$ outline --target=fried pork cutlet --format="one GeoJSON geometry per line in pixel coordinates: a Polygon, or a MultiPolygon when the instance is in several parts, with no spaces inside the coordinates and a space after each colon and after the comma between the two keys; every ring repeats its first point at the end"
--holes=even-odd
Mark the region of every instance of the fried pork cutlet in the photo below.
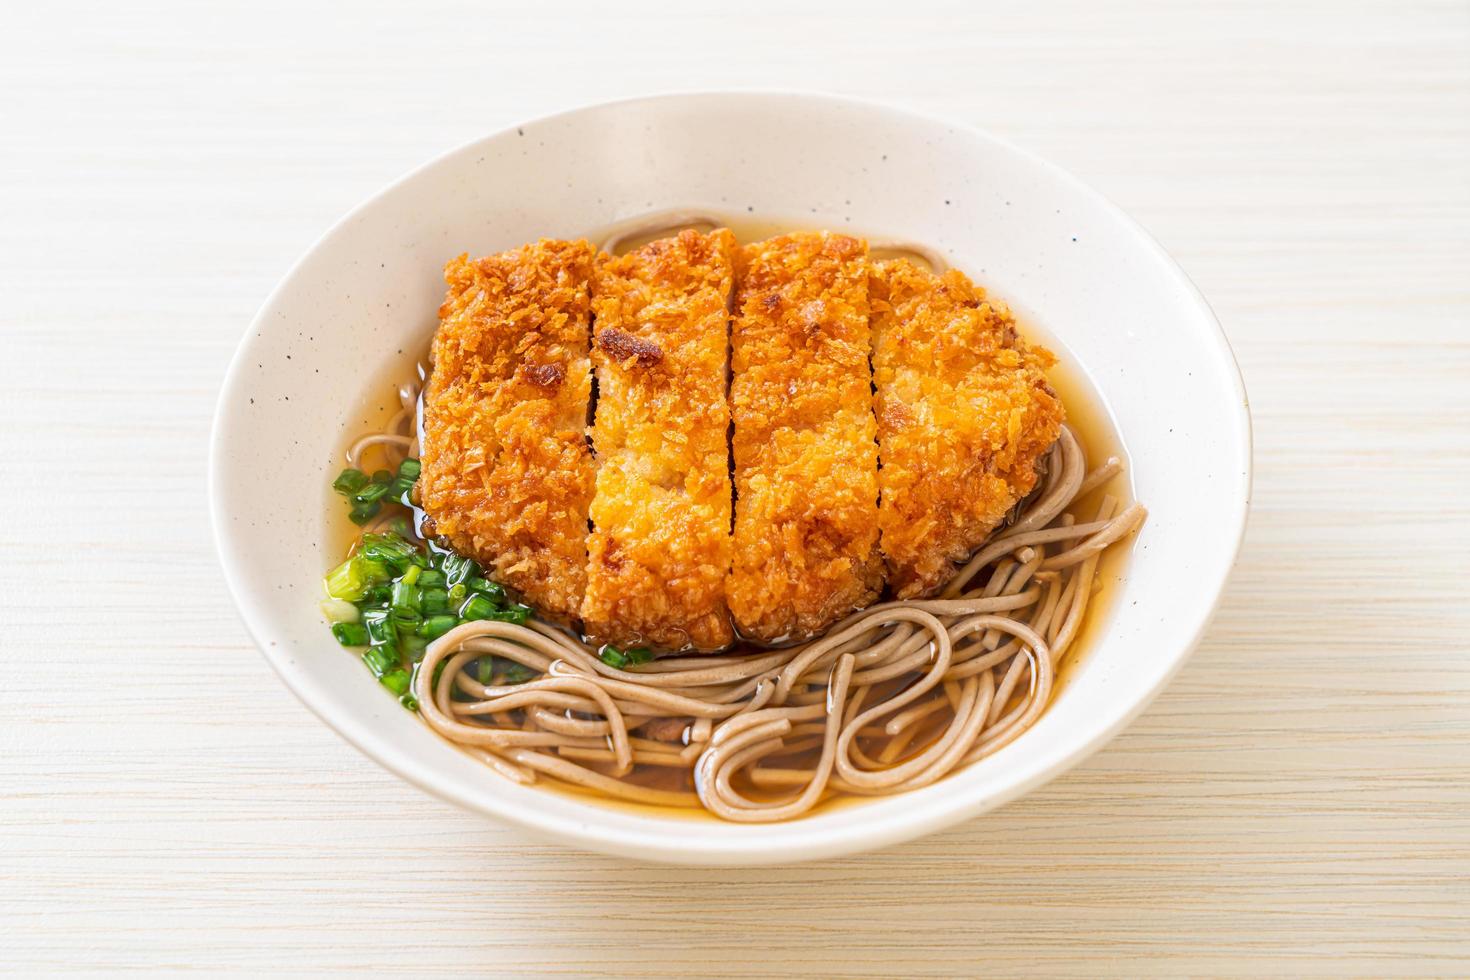
{"type": "Polygon", "coordinates": [[[1043,371],[1055,361],[1045,348],[1027,346],[1017,335],[1009,310],[986,302],[984,292],[956,269],[938,276],[903,259],[873,265],[870,288],[874,342],[873,365],[881,468],[877,476],[882,496],[879,518],[889,585],[897,599],[921,596],[935,591],[986,538],[1037,482],[1036,464],[1058,438],[1064,412],[1043,371]]]}
{"type": "Polygon", "coordinates": [[[596,470],[584,436],[590,391],[589,346],[589,286],[595,252],[587,242],[543,241],[474,261],[462,255],[446,265],[447,296],[439,311],[441,323],[432,344],[432,371],[424,397],[424,433],[420,495],[434,532],[458,552],[480,561],[492,578],[512,588],[544,614],[566,622],[578,617],[585,587],[587,519],[596,470]]]}
{"type": "Polygon", "coordinates": [[[823,629],[842,615],[875,599],[882,585],[882,563],[878,547],[875,423],[871,408],[869,317],[865,242],[826,232],[784,235],[742,248],[731,341],[733,378],[730,391],[736,498],[732,566],[726,597],[738,629],[748,637],[770,642],[801,637],[823,629]]]}
{"type": "Polygon", "coordinates": [[[725,582],[730,562],[730,494],[727,438],[729,411],[726,400],[728,305],[732,284],[733,234],[726,228],[704,235],[691,230],[650,243],[620,257],[600,256],[593,284],[594,334],[592,358],[599,386],[593,437],[599,467],[591,510],[593,529],[588,539],[587,589],[582,611],[586,633],[600,641],[674,649],[718,650],[733,640],[725,598],[725,582]]]}

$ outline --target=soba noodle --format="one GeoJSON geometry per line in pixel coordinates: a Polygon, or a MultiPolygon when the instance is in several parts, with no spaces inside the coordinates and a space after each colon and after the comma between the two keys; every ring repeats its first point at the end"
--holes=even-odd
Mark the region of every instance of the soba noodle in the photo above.
{"type": "MultiPolygon", "coordinates": [[[[1105,496],[1094,512],[1079,517],[1069,511],[1080,498],[1123,470],[1116,456],[1089,472],[1081,444],[1066,427],[1045,461],[1045,477],[1007,526],[961,568],[939,597],[881,603],[848,616],[823,636],[789,648],[729,654],[672,656],[623,670],[607,665],[594,648],[562,628],[533,619],[525,625],[492,621],[465,622],[429,644],[414,674],[413,690],[425,723],[511,780],[528,785],[546,777],[606,796],[666,807],[699,807],[724,820],[753,823],[799,817],[833,794],[876,796],[918,789],[1000,750],[1032,727],[1049,702],[1058,668],[1081,629],[1101,552],[1142,525],[1147,511],[1105,496]],[[516,683],[505,675],[508,664],[520,664],[534,679],[516,683]],[[488,684],[481,681],[484,658],[493,658],[488,684]],[[667,788],[672,777],[693,789],[667,788]]],[[[348,455],[354,465],[374,446],[392,462],[414,451],[415,387],[403,386],[400,409],[383,433],[358,439],[348,455]]]]}
{"type": "Polygon", "coordinates": [[[360,469],[363,456],[372,446],[383,446],[388,464],[394,468],[405,458],[418,455],[418,443],[416,427],[419,387],[415,383],[407,382],[399,386],[398,395],[400,406],[381,431],[362,436],[349,447],[346,453],[346,460],[349,466],[360,469]]]}

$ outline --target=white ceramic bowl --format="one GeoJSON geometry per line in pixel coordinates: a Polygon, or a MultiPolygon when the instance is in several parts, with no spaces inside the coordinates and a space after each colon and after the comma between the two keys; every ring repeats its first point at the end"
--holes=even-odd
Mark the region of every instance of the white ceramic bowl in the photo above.
{"type": "Polygon", "coordinates": [[[210,491],[215,533],[227,579],[249,631],[284,681],[306,705],[362,751],[402,777],[448,800],[581,848],[657,860],[707,864],[776,863],[846,854],[905,840],[963,821],[1024,793],[1083,759],[1139,713],[1178,668],[1201,636],[1232,566],[1245,525],[1250,481],[1250,420],[1242,381],[1215,317],[1182,271],[1139,226],[1068,173],[979,131],[889,107],[807,94],[680,94],[605,104],[525,123],[455,150],[402,179],[339,221],[295,266],[262,307],[235,357],[220,397],[212,442],[210,491]],[[743,212],[929,243],[1033,319],[1099,391],[1126,445],[1136,494],[1151,510],[1105,628],[1036,726],[999,754],[919,791],[764,827],[645,815],[509,783],[439,739],[387,694],[355,657],[334,643],[317,610],[321,573],[339,559],[325,543],[324,483],[339,465],[345,406],[358,402],[396,348],[421,349],[443,292],[441,266],[453,254],[494,252],[542,236],[575,236],[645,211],[687,207],[743,212]]]}

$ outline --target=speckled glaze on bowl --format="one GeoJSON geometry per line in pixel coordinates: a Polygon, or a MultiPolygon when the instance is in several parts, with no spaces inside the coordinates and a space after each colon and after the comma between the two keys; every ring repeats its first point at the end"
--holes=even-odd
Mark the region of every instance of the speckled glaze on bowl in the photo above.
{"type": "Polygon", "coordinates": [[[979,131],[889,107],[810,94],[713,93],[672,95],[593,106],[522,124],[455,150],[400,180],[344,218],[295,265],[259,311],[232,363],[218,403],[210,459],[212,518],[224,571],[244,621],[274,669],[305,704],[368,756],[435,795],[572,845],[637,858],[695,864],[779,863],[848,854],[910,839],[976,816],[1050,779],[1098,748],[1147,705],[1194,648],[1216,605],[1244,531],[1250,486],[1250,422],[1243,385],[1225,338],[1203,298],[1167,254],[1122,212],[1060,169],[979,131]],[[575,236],[651,209],[699,208],[799,218],[814,227],[851,228],[935,245],[1001,297],[1036,315],[1063,358],[1073,362],[1100,393],[1130,456],[1135,493],[1151,510],[1105,627],[1048,712],[1011,747],[925,789],[766,827],[643,813],[511,784],[447,744],[399,707],[352,655],[337,647],[317,612],[321,573],[338,559],[323,540],[322,485],[338,465],[344,406],[360,400],[366,384],[399,347],[422,344],[442,294],[441,265],[462,250],[481,255],[539,237],[575,236]],[[266,473],[273,492],[258,492],[266,473]]]}

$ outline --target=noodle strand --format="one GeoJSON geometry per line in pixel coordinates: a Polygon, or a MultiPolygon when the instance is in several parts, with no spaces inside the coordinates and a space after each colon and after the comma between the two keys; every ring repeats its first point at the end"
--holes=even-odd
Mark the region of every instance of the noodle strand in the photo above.
{"type": "MultiPolygon", "coordinates": [[[[745,655],[674,656],[619,670],[601,661],[596,650],[562,628],[535,620],[523,625],[490,621],[465,622],[429,644],[412,685],[425,723],[511,780],[528,785],[541,776],[594,793],[659,806],[700,807],[722,819],[745,823],[784,820],[804,814],[832,794],[881,795],[919,788],[989,756],[1022,736],[1043,713],[1054,689],[1056,670],[1081,631],[1103,551],[1141,528],[1148,512],[1106,496],[1081,523],[1073,512],[1082,497],[1123,471],[1116,457],[1090,472],[1077,438],[1065,426],[1034,494],[1015,510],[1015,520],[976,552],[938,597],[886,602],[855,612],[820,637],[800,645],[745,655]],[[520,683],[481,683],[475,666],[488,656],[531,669],[536,678],[520,683]],[[665,789],[670,774],[687,779],[694,792],[665,789]]],[[[394,431],[357,441],[353,453],[412,445],[395,416],[394,431]]],[[[698,215],[669,217],[690,224],[698,215]]]]}

